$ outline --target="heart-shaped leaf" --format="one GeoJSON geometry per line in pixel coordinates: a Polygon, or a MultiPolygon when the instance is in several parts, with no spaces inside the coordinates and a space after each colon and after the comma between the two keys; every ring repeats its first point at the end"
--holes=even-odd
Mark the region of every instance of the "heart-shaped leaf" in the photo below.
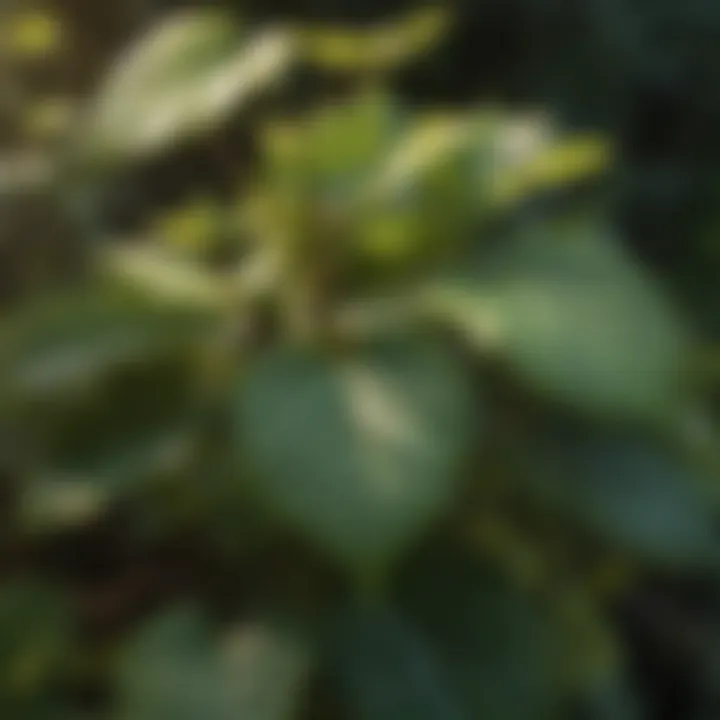
{"type": "Polygon", "coordinates": [[[352,357],[325,357],[300,351],[284,350],[260,361],[245,377],[238,399],[237,418],[238,443],[255,473],[251,481],[257,494],[282,518],[316,542],[325,551],[358,570],[377,569],[396,558],[452,501],[472,426],[470,409],[471,395],[464,368],[444,346],[428,341],[401,338],[364,348],[352,357]]]}

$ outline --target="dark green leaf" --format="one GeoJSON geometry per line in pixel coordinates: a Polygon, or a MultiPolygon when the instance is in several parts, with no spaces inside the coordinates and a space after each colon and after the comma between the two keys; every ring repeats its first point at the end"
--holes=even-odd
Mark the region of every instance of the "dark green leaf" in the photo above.
{"type": "Polygon", "coordinates": [[[528,598],[472,561],[455,553],[449,554],[440,553],[433,559],[411,568],[403,586],[403,603],[444,672],[449,684],[468,717],[486,720],[541,720],[557,717],[560,696],[556,647],[549,632],[549,625],[528,598]]]}
{"type": "Polygon", "coordinates": [[[711,507],[701,489],[700,480],[686,461],[671,449],[653,440],[617,432],[584,431],[567,428],[565,433],[549,440],[539,455],[533,457],[533,467],[527,472],[528,488],[545,502],[607,541],[650,560],[674,564],[698,562],[713,563],[717,555],[717,541],[711,507]]]}
{"type": "Polygon", "coordinates": [[[327,357],[300,351],[282,351],[261,360],[247,375],[238,394],[237,439],[255,472],[250,481],[256,492],[276,514],[314,540],[322,549],[357,570],[377,570],[394,559],[444,511],[453,498],[471,430],[471,394],[463,366],[441,344],[403,338],[362,349],[350,357],[327,357]]]}

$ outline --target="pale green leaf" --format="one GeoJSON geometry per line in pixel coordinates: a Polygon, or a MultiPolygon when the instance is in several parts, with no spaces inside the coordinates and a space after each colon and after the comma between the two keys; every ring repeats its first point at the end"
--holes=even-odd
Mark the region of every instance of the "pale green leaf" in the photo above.
{"type": "Polygon", "coordinates": [[[93,106],[85,136],[81,141],[86,152],[101,159],[128,160],[140,155],[157,152],[189,135],[195,135],[215,127],[240,105],[280,79],[288,68],[293,55],[292,35],[282,29],[269,29],[248,37],[232,15],[216,9],[179,11],[153,27],[120,56],[105,82],[93,106]]]}
{"type": "Polygon", "coordinates": [[[350,73],[374,72],[391,70],[431,50],[449,29],[451,19],[449,13],[441,7],[431,7],[419,10],[399,19],[382,22],[371,28],[345,26],[307,27],[302,36],[302,47],[304,54],[312,63],[325,70],[350,73]]]}

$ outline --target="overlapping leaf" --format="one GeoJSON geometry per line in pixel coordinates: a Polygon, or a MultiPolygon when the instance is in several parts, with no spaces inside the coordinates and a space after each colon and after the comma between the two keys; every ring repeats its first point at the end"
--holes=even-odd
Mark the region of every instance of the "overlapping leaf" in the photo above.
{"type": "Polygon", "coordinates": [[[656,417],[672,408],[683,386],[685,335],[676,317],[661,293],[625,253],[615,238],[584,223],[574,223],[538,226],[516,238],[506,240],[495,255],[481,259],[476,270],[464,270],[455,277],[439,283],[429,295],[430,307],[461,331],[477,349],[503,358],[529,386],[557,401],[589,413],[618,417],[656,417]]]}

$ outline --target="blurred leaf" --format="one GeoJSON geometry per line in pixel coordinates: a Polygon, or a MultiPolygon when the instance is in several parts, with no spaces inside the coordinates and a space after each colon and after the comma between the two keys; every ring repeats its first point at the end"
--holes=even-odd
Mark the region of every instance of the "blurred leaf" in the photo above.
{"type": "Polygon", "coordinates": [[[214,639],[210,626],[195,608],[176,607],[151,620],[128,642],[121,655],[117,678],[120,701],[119,720],[236,720],[241,717],[256,720],[294,720],[302,696],[310,661],[307,647],[288,629],[277,623],[248,624],[222,640],[214,639]]]}
{"type": "Polygon", "coordinates": [[[466,717],[487,720],[516,720],[520,718],[540,719],[557,717],[562,693],[557,674],[557,647],[548,624],[531,600],[459,551],[446,554],[441,550],[431,557],[420,559],[410,567],[401,586],[402,603],[435,658],[466,717]]]}
{"type": "Polygon", "coordinates": [[[72,656],[75,629],[69,599],[56,587],[42,581],[12,580],[0,585],[0,710],[14,708],[21,713],[32,707],[65,673],[72,656]]]}
{"type": "Polygon", "coordinates": [[[38,478],[28,483],[22,489],[16,510],[18,527],[20,532],[26,531],[32,534],[41,534],[81,526],[97,519],[108,507],[113,495],[107,487],[85,480],[76,479],[38,478]]]}
{"type": "Polygon", "coordinates": [[[400,111],[394,99],[386,93],[370,90],[346,100],[328,105],[293,123],[272,124],[264,131],[262,139],[271,187],[275,193],[286,192],[303,197],[309,192],[328,207],[339,201],[346,202],[361,189],[369,177],[384,160],[394,141],[400,122],[400,111]]]}
{"type": "Polygon", "coordinates": [[[526,486],[551,509],[557,510],[607,542],[648,561],[672,566],[697,565],[711,568],[717,560],[718,542],[711,506],[702,492],[700,483],[688,462],[671,449],[648,439],[616,432],[585,432],[567,429],[564,435],[547,438],[526,474],[526,486]]]}
{"type": "Polygon", "coordinates": [[[656,417],[672,408],[682,388],[685,355],[685,334],[659,291],[631,261],[614,238],[584,222],[535,227],[501,246],[494,256],[484,258],[477,270],[463,269],[455,278],[439,283],[428,299],[434,310],[460,330],[478,350],[493,353],[507,361],[523,380],[554,400],[590,413],[611,416],[656,417]]]}
{"type": "Polygon", "coordinates": [[[434,7],[418,10],[403,18],[385,23],[369,29],[348,27],[308,27],[302,35],[304,53],[311,62],[323,69],[336,72],[365,73],[391,70],[431,50],[446,33],[450,25],[450,15],[445,8],[434,7]]]}
{"type": "Polygon", "coordinates": [[[613,158],[613,150],[610,141],[601,136],[593,135],[581,135],[560,141],[548,142],[548,146],[538,150],[524,161],[505,167],[501,165],[497,167],[492,185],[492,202],[504,206],[523,200],[538,193],[559,188],[568,188],[576,184],[596,177],[608,170],[613,158]]]}
{"type": "Polygon", "coordinates": [[[238,395],[237,425],[238,441],[257,475],[249,480],[270,509],[312,538],[327,552],[358,571],[383,570],[451,503],[457,484],[457,476],[471,430],[470,389],[461,364],[439,344],[399,339],[360,350],[356,356],[335,358],[288,350],[263,359],[249,371],[238,395]]]}
{"type": "Polygon", "coordinates": [[[21,58],[30,59],[47,56],[58,49],[61,43],[63,33],[60,21],[52,14],[43,10],[28,9],[22,10],[11,16],[0,37],[6,41],[11,54],[21,58]]]}
{"type": "MultiPolygon", "coordinates": [[[[169,249],[150,245],[134,245],[116,244],[102,248],[98,254],[101,272],[113,282],[145,295],[151,299],[208,309],[222,308],[228,300],[229,287],[224,278],[205,269],[200,264],[172,253],[169,249]]],[[[197,228],[191,228],[191,232],[197,232],[197,228]]],[[[206,218],[200,218],[205,223],[206,218]]]]}
{"type": "Polygon", "coordinates": [[[468,155],[473,149],[481,130],[475,118],[457,118],[439,115],[425,115],[409,123],[407,132],[400,135],[364,188],[362,207],[356,224],[361,254],[383,265],[396,265],[431,257],[436,261],[439,254],[452,252],[465,237],[476,205],[468,155]]]}
{"type": "Polygon", "coordinates": [[[420,181],[437,166],[444,164],[459,151],[469,146],[475,129],[472,121],[454,117],[430,116],[419,119],[400,140],[384,162],[376,184],[371,190],[380,197],[406,190],[420,181]]]}
{"type": "Polygon", "coordinates": [[[475,717],[466,713],[459,705],[447,684],[441,668],[419,632],[400,615],[384,607],[366,606],[345,613],[332,624],[327,661],[329,679],[335,686],[348,718],[359,720],[458,720],[475,717]]]}
{"type": "Polygon", "coordinates": [[[52,393],[59,394],[78,393],[97,386],[104,377],[122,367],[185,352],[196,346],[204,336],[206,322],[203,313],[150,302],[109,288],[87,287],[34,300],[5,319],[0,325],[0,364],[2,368],[0,387],[5,402],[34,397],[47,401],[52,393]]]}
{"type": "MultiPolygon", "coordinates": [[[[51,498],[59,521],[64,515],[62,499],[73,486],[79,492],[83,483],[101,478],[112,483],[173,464],[187,449],[193,422],[194,387],[192,377],[198,346],[207,335],[204,315],[159,305],[111,291],[89,288],[39,301],[18,312],[0,327],[2,340],[0,393],[2,416],[15,443],[9,450],[12,460],[41,483],[25,488],[21,516],[28,510],[27,521],[37,512],[46,517],[51,498]]],[[[89,487],[83,491],[86,500],[105,501],[89,487]]]]}
{"type": "Polygon", "coordinates": [[[288,68],[293,55],[292,39],[289,33],[279,28],[246,37],[232,15],[217,10],[205,9],[180,12],[163,21],[143,36],[117,61],[95,103],[86,137],[82,139],[83,147],[101,158],[128,161],[137,156],[160,151],[172,143],[216,127],[238,106],[280,79],[288,68]]]}

